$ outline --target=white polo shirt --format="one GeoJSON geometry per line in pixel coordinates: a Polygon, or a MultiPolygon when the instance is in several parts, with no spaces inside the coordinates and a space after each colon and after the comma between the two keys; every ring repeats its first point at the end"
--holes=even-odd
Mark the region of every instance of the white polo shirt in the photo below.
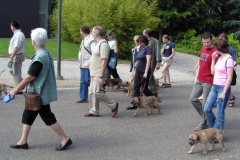
{"type": "Polygon", "coordinates": [[[14,48],[17,47],[18,49],[17,54],[22,53],[24,53],[25,49],[25,37],[23,33],[22,33],[20,29],[15,31],[14,32],[13,38],[12,36],[9,46],[9,47],[8,51],[10,55],[11,54],[14,48]]]}

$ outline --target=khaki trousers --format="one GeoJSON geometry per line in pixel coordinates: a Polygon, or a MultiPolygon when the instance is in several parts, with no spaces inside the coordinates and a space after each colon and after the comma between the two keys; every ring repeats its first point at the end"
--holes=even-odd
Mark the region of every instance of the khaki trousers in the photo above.
{"type": "Polygon", "coordinates": [[[24,54],[22,53],[18,54],[16,54],[13,59],[13,64],[11,68],[9,70],[10,74],[12,75],[14,79],[15,85],[16,87],[22,80],[22,63],[25,59],[24,54]]]}
{"type": "Polygon", "coordinates": [[[90,110],[89,112],[93,114],[99,115],[99,101],[100,101],[106,105],[112,110],[116,107],[117,102],[116,102],[113,100],[108,98],[105,94],[101,88],[103,87],[101,85],[100,87],[98,83],[99,77],[97,76],[91,76],[90,86],[89,93],[89,100],[90,110]]]}

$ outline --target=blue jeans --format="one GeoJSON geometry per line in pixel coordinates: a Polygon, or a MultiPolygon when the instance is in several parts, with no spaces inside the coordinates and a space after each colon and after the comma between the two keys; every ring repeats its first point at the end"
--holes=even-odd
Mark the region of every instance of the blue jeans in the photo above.
{"type": "Polygon", "coordinates": [[[217,85],[213,85],[211,91],[208,96],[207,100],[205,104],[204,111],[205,114],[207,119],[208,125],[211,128],[217,128],[221,130],[224,130],[225,114],[225,109],[229,98],[231,93],[231,88],[230,86],[225,95],[225,99],[223,100],[222,100],[218,98],[222,92],[224,87],[224,86],[217,85]],[[216,118],[212,110],[214,106],[214,104],[217,99],[217,116],[216,118]]]}
{"type": "Polygon", "coordinates": [[[90,73],[89,69],[85,68],[80,68],[80,89],[79,93],[80,99],[81,100],[87,101],[88,99],[88,88],[90,85],[90,73]]]}

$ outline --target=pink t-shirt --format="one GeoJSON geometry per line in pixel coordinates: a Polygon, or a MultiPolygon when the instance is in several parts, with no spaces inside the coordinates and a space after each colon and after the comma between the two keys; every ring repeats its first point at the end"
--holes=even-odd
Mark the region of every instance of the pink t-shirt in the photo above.
{"type": "Polygon", "coordinates": [[[222,63],[219,59],[217,62],[215,66],[215,70],[213,84],[220,85],[225,85],[228,77],[227,76],[227,69],[228,67],[233,68],[234,68],[234,62],[231,56],[230,56],[227,58],[222,63]]]}

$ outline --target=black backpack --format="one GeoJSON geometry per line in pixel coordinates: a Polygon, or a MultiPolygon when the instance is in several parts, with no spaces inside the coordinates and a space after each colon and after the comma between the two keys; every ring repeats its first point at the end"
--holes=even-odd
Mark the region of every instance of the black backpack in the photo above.
{"type": "MultiPolygon", "coordinates": [[[[232,82],[231,83],[232,86],[236,85],[237,77],[236,72],[233,68],[232,82]]],[[[229,58],[233,58],[231,57],[230,57],[226,60],[225,64],[225,68],[226,66],[227,61],[229,58]]],[[[235,67],[237,64],[234,65],[234,66],[235,67]]]]}

